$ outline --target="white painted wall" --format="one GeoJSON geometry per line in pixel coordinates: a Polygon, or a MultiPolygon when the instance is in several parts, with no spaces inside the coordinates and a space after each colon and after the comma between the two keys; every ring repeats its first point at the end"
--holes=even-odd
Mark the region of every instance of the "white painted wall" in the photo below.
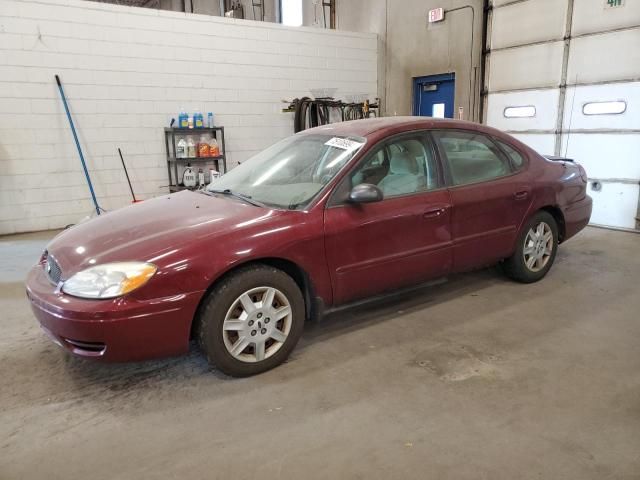
{"type": "Polygon", "coordinates": [[[480,68],[482,45],[483,0],[340,0],[336,3],[337,27],[343,29],[376,32],[380,37],[380,56],[378,76],[380,80],[380,95],[384,115],[411,115],[413,104],[413,77],[450,73],[455,73],[455,86],[454,109],[457,117],[459,107],[464,108],[463,117],[467,120],[477,120],[480,95],[480,68]],[[440,7],[447,9],[445,21],[433,24],[427,22],[428,10],[440,7]]]}
{"type": "Polygon", "coordinates": [[[374,99],[377,89],[377,35],[303,28],[288,28],[280,25],[72,0],[0,0],[0,234],[56,228],[75,222],[92,211],[89,195],[53,75],[61,75],[100,202],[108,211],[130,203],[127,184],[117,154],[117,146],[123,149],[136,192],[142,199],[165,193],[168,182],[163,143],[163,128],[180,107],[214,112],[216,123],[226,127],[229,158],[233,165],[292,132],[292,114],[281,114],[282,100],[308,94],[311,88],[337,87],[337,96],[368,93],[374,99]]]}

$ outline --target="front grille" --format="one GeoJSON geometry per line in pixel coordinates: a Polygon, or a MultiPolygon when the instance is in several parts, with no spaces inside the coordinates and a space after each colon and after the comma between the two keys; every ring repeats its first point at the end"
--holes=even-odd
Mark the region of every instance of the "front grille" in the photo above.
{"type": "Polygon", "coordinates": [[[57,262],[51,255],[47,255],[44,268],[50,281],[57,285],[61,279],[62,273],[60,268],[57,262]]]}

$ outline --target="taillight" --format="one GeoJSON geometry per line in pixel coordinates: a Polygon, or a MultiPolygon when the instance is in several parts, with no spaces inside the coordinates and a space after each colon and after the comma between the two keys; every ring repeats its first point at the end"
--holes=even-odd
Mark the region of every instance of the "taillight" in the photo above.
{"type": "Polygon", "coordinates": [[[584,182],[587,183],[588,179],[586,171],[582,166],[578,164],[577,166],[578,166],[580,174],[581,177],[584,182]]]}

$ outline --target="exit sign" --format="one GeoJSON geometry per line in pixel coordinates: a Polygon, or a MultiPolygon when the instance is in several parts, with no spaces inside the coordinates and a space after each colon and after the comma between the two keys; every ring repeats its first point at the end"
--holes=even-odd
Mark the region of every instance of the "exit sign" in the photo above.
{"type": "Polygon", "coordinates": [[[444,20],[444,8],[440,7],[442,8],[438,8],[430,10],[429,9],[428,16],[428,22],[431,23],[435,23],[444,20]]]}
{"type": "Polygon", "coordinates": [[[605,8],[619,7],[623,6],[623,0],[605,0],[605,8]]]}

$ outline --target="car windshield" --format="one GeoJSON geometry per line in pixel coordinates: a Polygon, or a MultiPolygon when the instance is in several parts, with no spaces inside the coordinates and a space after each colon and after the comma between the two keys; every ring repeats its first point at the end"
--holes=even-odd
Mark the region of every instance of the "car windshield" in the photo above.
{"type": "Polygon", "coordinates": [[[239,165],[226,174],[214,181],[207,187],[207,191],[230,194],[258,203],[277,208],[290,209],[300,209],[308,205],[323,187],[333,179],[340,170],[359,150],[365,144],[365,139],[360,137],[343,137],[319,134],[299,134],[284,139],[239,165]]]}

